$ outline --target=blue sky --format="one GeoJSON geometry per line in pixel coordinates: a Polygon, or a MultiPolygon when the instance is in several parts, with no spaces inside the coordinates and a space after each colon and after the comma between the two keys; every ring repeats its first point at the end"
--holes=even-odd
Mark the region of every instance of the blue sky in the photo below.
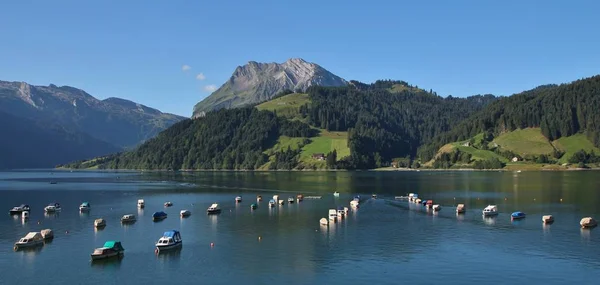
{"type": "Polygon", "coordinates": [[[598,36],[600,1],[483,1],[479,0],[465,1],[338,1],[334,0],[274,1],[139,1],[135,0],[103,1],[32,1],[22,0],[3,3],[0,12],[0,80],[24,81],[37,85],[69,85],[83,89],[97,98],[119,97],[131,100],[168,112],[190,116],[194,104],[210,94],[208,86],[219,86],[229,78],[236,67],[252,60],[262,62],[282,62],[291,57],[300,57],[320,65],[343,78],[369,82],[379,79],[400,79],[427,89],[433,89],[440,95],[466,96],[487,93],[508,95],[543,84],[567,82],[600,73],[600,40],[598,36]],[[195,78],[201,73],[205,76],[202,81],[195,78]],[[181,70],[184,65],[192,67],[186,71],[181,70]]]}

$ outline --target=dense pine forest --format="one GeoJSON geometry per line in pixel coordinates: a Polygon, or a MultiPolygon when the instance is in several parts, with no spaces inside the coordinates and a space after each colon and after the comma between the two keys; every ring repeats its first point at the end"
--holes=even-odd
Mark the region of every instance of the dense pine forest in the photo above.
{"type": "MultiPolygon", "coordinates": [[[[440,97],[432,91],[426,91],[402,81],[381,80],[369,85],[354,81],[346,87],[312,87],[307,90],[309,101],[300,106],[296,117],[278,116],[275,112],[248,107],[210,112],[204,117],[180,122],[132,151],[113,155],[90,162],[70,164],[66,167],[89,167],[129,169],[231,169],[248,170],[259,169],[299,169],[300,149],[288,147],[272,152],[266,152],[273,147],[281,136],[305,139],[301,146],[310,143],[310,137],[318,135],[319,130],[347,132],[350,155],[339,159],[335,151],[327,154],[325,167],[339,169],[369,169],[388,165],[393,160],[403,167],[419,165],[432,159],[443,145],[452,142],[467,140],[482,132],[484,140],[490,141],[499,134],[529,127],[540,127],[544,136],[551,140],[583,132],[597,147],[600,143],[600,75],[568,84],[543,86],[508,97],[497,97],[490,95],[479,95],[466,98],[440,97]]],[[[505,164],[497,159],[474,161],[470,155],[457,150],[437,158],[432,167],[447,168],[455,164],[470,164],[473,168],[502,168],[505,164]]],[[[600,161],[594,153],[579,152],[568,162],[581,163],[600,161]]],[[[510,159],[517,154],[497,150],[498,155],[510,159]]],[[[543,155],[535,158],[545,164],[555,158],[543,155]]],[[[563,154],[557,151],[554,156],[558,158],[563,154]]]]}
{"type": "Polygon", "coordinates": [[[419,155],[422,160],[429,160],[434,156],[440,147],[447,143],[469,139],[479,133],[484,132],[495,136],[505,132],[531,127],[540,127],[544,136],[552,140],[582,132],[586,135],[595,146],[600,146],[600,75],[580,80],[568,84],[556,85],[546,85],[508,97],[501,98],[484,109],[459,124],[450,131],[435,137],[432,143],[425,145],[419,149],[419,155]]]}

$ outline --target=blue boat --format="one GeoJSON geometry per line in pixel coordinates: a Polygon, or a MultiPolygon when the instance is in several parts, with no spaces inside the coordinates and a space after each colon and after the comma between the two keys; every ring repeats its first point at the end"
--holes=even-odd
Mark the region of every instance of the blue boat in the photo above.
{"type": "Polygon", "coordinates": [[[526,217],[526,214],[522,212],[518,211],[517,212],[513,212],[511,215],[511,219],[515,220],[522,219],[526,217]]]}
{"type": "Polygon", "coordinates": [[[427,201],[429,200],[422,200],[421,204],[424,206],[427,205],[427,201]]]}
{"type": "Polygon", "coordinates": [[[178,248],[182,246],[182,239],[179,231],[175,230],[171,230],[171,231],[164,232],[163,236],[160,238],[156,244],[156,250],[159,251],[163,251],[178,248]]]}
{"type": "Polygon", "coordinates": [[[153,220],[156,221],[162,220],[167,218],[167,214],[165,212],[161,211],[157,212],[155,212],[152,217],[153,220]]]}

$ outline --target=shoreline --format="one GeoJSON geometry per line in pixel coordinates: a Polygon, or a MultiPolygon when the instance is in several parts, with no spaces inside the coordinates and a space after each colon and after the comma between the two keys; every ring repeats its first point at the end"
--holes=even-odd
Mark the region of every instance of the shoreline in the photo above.
{"type": "Polygon", "coordinates": [[[66,168],[51,168],[48,170],[63,171],[81,171],[114,172],[178,172],[183,173],[206,172],[255,172],[259,173],[264,172],[519,172],[552,172],[575,171],[598,171],[600,168],[565,168],[561,169],[557,168],[521,169],[508,169],[504,168],[500,169],[474,169],[470,168],[450,169],[444,169],[422,168],[417,169],[405,168],[397,168],[385,167],[387,168],[363,169],[348,170],[346,169],[325,169],[279,170],[260,169],[256,170],[217,169],[189,169],[179,170],[157,169],[88,169],[66,168]]]}

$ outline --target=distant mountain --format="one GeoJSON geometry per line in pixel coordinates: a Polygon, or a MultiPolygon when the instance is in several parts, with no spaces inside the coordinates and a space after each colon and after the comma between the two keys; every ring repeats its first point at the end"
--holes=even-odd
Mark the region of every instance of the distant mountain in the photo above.
{"type": "Polygon", "coordinates": [[[281,64],[275,63],[259,63],[252,61],[243,66],[238,66],[229,80],[209,96],[194,106],[194,116],[196,117],[207,111],[237,107],[269,100],[275,95],[285,90],[290,90],[294,91],[299,90],[305,91],[309,86],[344,86],[348,84],[347,81],[335,75],[318,65],[298,58],[292,58],[281,64]]]}
{"type": "Polygon", "coordinates": [[[120,148],[131,148],[155,136],[161,131],[184,118],[176,115],[164,113],[137,103],[117,98],[111,98],[104,100],[99,100],[82,90],[67,86],[58,87],[54,85],[44,86],[35,86],[22,82],[12,82],[0,81],[0,110],[16,117],[30,120],[36,122],[50,122],[72,133],[82,133],[98,140],[104,141],[120,148]]]}
{"type": "Polygon", "coordinates": [[[58,164],[80,159],[85,158],[90,158],[107,154],[119,151],[120,149],[108,143],[95,139],[88,135],[78,132],[71,132],[51,122],[40,123],[27,119],[14,116],[4,112],[0,111],[0,133],[3,137],[0,141],[0,169],[33,168],[46,168],[53,167],[58,164]]]}

